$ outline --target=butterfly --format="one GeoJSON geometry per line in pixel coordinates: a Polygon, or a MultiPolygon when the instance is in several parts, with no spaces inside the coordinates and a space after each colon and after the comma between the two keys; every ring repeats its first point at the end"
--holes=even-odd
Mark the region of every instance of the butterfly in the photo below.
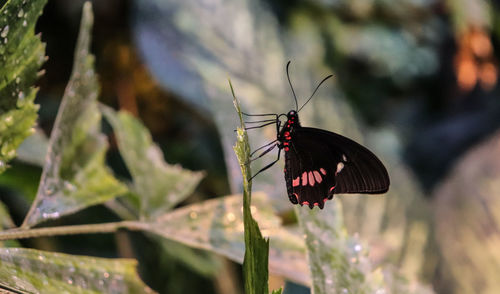
{"type": "Polygon", "coordinates": [[[382,162],[369,149],[350,139],[336,133],[316,128],[304,127],[300,124],[298,113],[311,99],[323,82],[333,76],[327,76],[318,85],[309,99],[299,108],[294,90],[289,77],[289,61],[286,67],[287,78],[295,100],[295,110],[291,110],[286,114],[254,114],[242,113],[247,116],[275,116],[274,118],[246,123],[263,123],[262,125],[246,128],[251,129],[263,127],[269,125],[276,125],[277,136],[275,140],[263,146],[252,152],[251,157],[260,150],[267,148],[251,161],[258,159],[277,147],[278,153],[277,159],[258,171],[253,178],[279,161],[281,152],[284,151],[285,157],[285,163],[284,174],[288,196],[291,203],[305,205],[312,209],[317,206],[322,210],[326,201],[333,198],[334,194],[349,193],[378,194],[387,192],[390,184],[388,173],[382,162]],[[282,121],[282,117],[287,119],[282,121]]]}

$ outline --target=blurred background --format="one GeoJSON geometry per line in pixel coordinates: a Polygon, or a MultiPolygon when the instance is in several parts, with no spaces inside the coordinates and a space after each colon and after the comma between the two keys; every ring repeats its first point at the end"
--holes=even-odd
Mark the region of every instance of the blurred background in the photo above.
{"type": "MultiPolygon", "coordinates": [[[[261,0],[257,1],[193,0],[152,0],[130,1],[93,1],[95,16],[93,46],[101,87],[101,101],[116,108],[127,110],[142,120],[164,152],[167,161],[194,170],[205,170],[207,175],[188,203],[238,192],[240,183],[237,166],[232,151],[236,119],[226,78],[230,78],[246,112],[254,113],[287,113],[294,105],[286,82],[285,65],[291,59],[291,78],[302,103],[321,79],[332,72],[335,77],[301,113],[304,125],[320,127],[352,137],[370,146],[387,164],[391,178],[391,192],[384,198],[371,199],[365,196],[339,197],[343,203],[346,226],[350,234],[357,235],[370,246],[370,258],[377,265],[392,264],[409,280],[431,285],[437,293],[500,293],[500,250],[500,89],[498,81],[500,42],[500,2],[476,0],[261,0]]],[[[241,267],[220,257],[218,270],[193,266],[172,259],[159,243],[138,233],[119,233],[115,235],[87,235],[22,241],[25,246],[71,253],[110,257],[125,256],[139,259],[141,277],[154,289],[162,293],[242,293],[241,267]]],[[[38,82],[39,126],[49,135],[66,84],[69,79],[83,1],[49,0],[36,30],[47,45],[46,73],[38,82]]],[[[19,225],[36,193],[41,168],[15,161],[12,168],[0,177],[0,196],[19,225]]],[[[281,165],[256,182],[254,190],[263,190],[272,196],[274,206],[285,221],[295,222],[284,189],[281,165]]],[[[105,208],[98,206],[59,221],[67,224],[116,220],[105,208]]],[[[107,161],[120,178],[130,177],[113,143],[107,161]]],[[[271,127],[252,133],[252,142],[257,147],[277,136],[271,127]]],[[[285,293],[308,293],[305,287],[288,284],[285,293]]],[[[284,282],[273,276],[274,289],[284,282]]],[[[275,153],[254,166],[272,161],[275,153]]]]}

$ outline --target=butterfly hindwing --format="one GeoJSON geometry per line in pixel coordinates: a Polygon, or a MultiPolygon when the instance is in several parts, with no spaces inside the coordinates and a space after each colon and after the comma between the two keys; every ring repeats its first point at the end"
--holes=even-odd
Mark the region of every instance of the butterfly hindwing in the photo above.
{"type": "Polygon", "coordinates": [[[299,127],[294,129],[289,151],[285,154],[285,176],[289,198],[291,202],[309,205],[311,208],[316,205],[322,208],[326,200],[332,198],[333,194],[344,193],[383,193],[387,191],[389,186],[389,179],[386,169],[377,157],[365,147],[341,135],[323,130],[313,128],[299,127]]]}

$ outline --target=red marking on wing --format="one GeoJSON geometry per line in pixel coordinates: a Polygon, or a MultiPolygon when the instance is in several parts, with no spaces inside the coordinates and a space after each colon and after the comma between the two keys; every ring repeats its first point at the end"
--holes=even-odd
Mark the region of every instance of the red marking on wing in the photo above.
{"type": "Polygon", "coordinates": [[[326,170],[322,168],[320,168],[320,172],[324,175],[326,175],[326,170]]]}
{"type": "Polygon", "coordinates": [[[335,186],[331,187],[329,191],[332,192],[334,190],[335,186]]]}
{"type": "Polygon", "coordinates": [[[319,204],[320,203],[316,202],[312,205],[317,206],[319,206],[319,204]]]}
{"type": "Polygon", "coordinates": [[[329,199],[327,197],[323,199],[323,202],[325,202],[329,199]]]}
{"type": "Polygon", "coordinates": [[[313,173],[315,180],[319,183],[323,182],[322,181],[322,178],[319,172],[317,171],[313,171],[313,173]]]}
{"type": "Polygon", "coordinates": [[[296,177],[298,178],[293,179],[292,184],[293,187],[299,186],[300,184],[300,177],[296,177]]]}
{"type": "Polygon", "coordinates": [[[309,184],[310,186],[314,186],[315,182],[314,177],[312,172],[310,172],[312,171],[308,172],[308,176],[309,184]]]}
{"type": "Polygon", "coordinates": [[[299,201],[299,197],[297,193],[293,193],[292,196],[293,194],[296,198],[298,203],[299,201]]]}
{"type": "Polygon", "coordinates": [[[285,151],[289,151],[289,147],[285,147],[284,149],[285,151]]]}
{"type": "Polygon", "coordinates": [[[307,172],[304,172],[302,175],[302,186],[306,186],[307,184],[307,172]]]}
{"type": "Polygon", "coordinates": [[[303,205],[309,205],[309,202],[307,201],[302,202],[303,205]]]}

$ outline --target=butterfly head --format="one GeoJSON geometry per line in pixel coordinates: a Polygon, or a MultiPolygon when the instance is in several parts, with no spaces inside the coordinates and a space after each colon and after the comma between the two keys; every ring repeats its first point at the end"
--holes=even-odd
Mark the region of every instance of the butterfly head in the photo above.
{"type": "Polygon", "coordinates": [[[290,110],[287,115],[287,123],[291,125],[298,125],[299,123],[298,115],[297,111],[293,110],[290,110]]]}

